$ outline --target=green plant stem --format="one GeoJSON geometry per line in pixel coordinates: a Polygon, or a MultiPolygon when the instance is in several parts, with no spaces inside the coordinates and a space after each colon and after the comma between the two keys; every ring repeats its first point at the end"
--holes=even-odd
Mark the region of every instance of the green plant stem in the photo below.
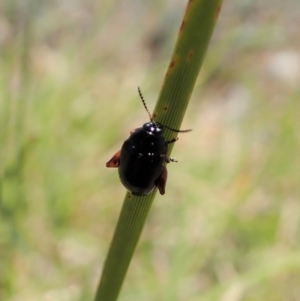
{"type": "Polygon", "coordinates": [[[148,213],[151,207],[154,197],[155,192],[154,191],[153,196],[150,200],[149,196],[141,197],[136,197],[127,192],[112,241],[109,252],[107,256],[98,290],[97,295],[95,300],[116,300],[135,248],[139,239],[144,224],[148,213]]]}
{"type": "MultiPolygon", "coordinates": [[[[176,45],[167,71],[162,89],[156,106],[153,115],[154,120],[170,127],[179,129],[182,121],[207,48],[222,2],[221,0],[212,0],[208,1],[200,0],[192,0],[188,3],[179,33],[176,45]]],[[[117,300],[124,279],[148,213],[151,207],[156,191],[144,197],[136,197],[127,192],[118,222],[104,267],[100,282],[96,294],[95,301],[113,301],[117,300]]],[[[175,133],[166,129],[164,135],[167,141],[175,137],[175,133]]],[[[170,146],[169,153],[172,151],[170,146]]]]}

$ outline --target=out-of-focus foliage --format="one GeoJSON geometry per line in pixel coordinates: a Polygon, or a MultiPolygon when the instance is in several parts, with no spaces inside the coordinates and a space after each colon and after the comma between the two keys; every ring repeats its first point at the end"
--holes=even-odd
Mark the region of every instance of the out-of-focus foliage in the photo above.
{"type": "MultiPolygon", "coordinates": [[[[105,169],[105,163],[119,147],[131,129],[138,127],[148,118],[136,93],[136,86],[141,86],[149,108],[154,107],[181,20],[185,4],[178,0],[144,2],[138,1],[17,1],[7,0],[0,2],[0,300],[43,300],[87,300],[92,299],[121,205],[111,200],[122,199],[124,191],[116,172],[105,169]]],[[[173,151],[179,163],[170,165],[167,193],[164,197],[158,196],[145,227],[140,243],[130,267],[120,300],[149,300],[296,301],[300,294],[300,211],[299,104],[300,60],[297,15],[298,1],[236,1],[225,2],[182,128],[194,128],[192,133],[181,135],[173,151]]]]}

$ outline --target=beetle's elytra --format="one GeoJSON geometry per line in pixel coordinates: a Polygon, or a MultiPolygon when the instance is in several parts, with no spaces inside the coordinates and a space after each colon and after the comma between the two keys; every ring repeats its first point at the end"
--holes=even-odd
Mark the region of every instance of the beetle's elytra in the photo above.
{"type": "Polygon", "coordinates": [[[157,187],[161,195],[165,194],[165,189],[167,178],[167,171],[166,164],[174,160],[167,157],[168,144],[175,142],[178,139],[173,139],[170,141],[166,141],[163,136],[163,131],[165,127],[172,131],[179,132],[187,132],[191,130],[180,131],[164,126],[157,122],[153,121],[152,117],[147,108],[145,101],[139,88],[138,89],[139,95],[150,118],[150,122],[146,123],[140,128],[136,129],[130,133],[130,137],[123,143],[121,150],[116,153],[106,164],[106,167],[118,167],[119,176],[122,183],[128,191],[135,195],[139,195],[140,196],[149,194],[157,187]]]}

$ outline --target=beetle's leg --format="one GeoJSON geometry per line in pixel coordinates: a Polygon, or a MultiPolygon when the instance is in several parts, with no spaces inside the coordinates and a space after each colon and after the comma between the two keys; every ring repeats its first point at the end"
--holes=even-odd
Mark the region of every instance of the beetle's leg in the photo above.
{"type": "Polygon", "coordinates": [[[180,138],[177,137],[170,140],[171,141],[166,141],[167,144],[170,144],[175,142],[180,138]]]}
{"type": "Polygon", "coordinates": [[[177,163],[179,161],[173,158],[165,157],[165,161],[166,163],[175,162],[177,163]]]}
{"type": "Polygon", "coordinates": [[[113,167],[111,168],[118,167],[120,164],[120,152],[122,151],[118,151],[106,164],[106,167],[113,167]]]}
{"type": "Polygon", "coordinates": [[[165,188],[167,180],[167,170],[166,166],[164,166],[162,172],[155,182],[155,184],[159,191],[161,195],[164,195],[165,193],[165,188]]]}
{"type": "Polygon", "coordinates": [[[165,161],[166,159],[166,163],[175,162],[176,163],[179,161],[173,158],[167,157],[166,157],[165,161]]]}
{"type": "Polygon", "coordinates": [[[130,135],[131,135],[139,128],[137,128],[135,129],[131,131],[130,130],[130,135]]]}
{"type": "MultiPolygon", "coordinates": [[[[177,160],[173,158],[165,157],[166,164],[167,163],[174,162],[178,162],[177,160]]],[[[175,142],[179,139],[177,137],[170,140],[171,141],[166,141],[167,144],[170,144],[175,142]]]]}

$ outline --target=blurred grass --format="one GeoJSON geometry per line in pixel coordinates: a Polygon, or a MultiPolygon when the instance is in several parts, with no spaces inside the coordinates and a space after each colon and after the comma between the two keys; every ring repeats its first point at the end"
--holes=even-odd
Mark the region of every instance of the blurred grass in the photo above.
{"type": "MultiPolygon", "coordinates": [[[[153,108],[170,55],[185,3],[178,1],[130,2],[126,4],[107,1],[48,2],[7,0],[0,3],[0,280],[0,300],[87,300],[92,298],[121,204],[107,201],[114,190],[114,200],[125,194],[116,174],[105,169],[105,163],[128,135],[129,131],[144,122],[147,118],[136,93],[136,86],[141,85],[149,108],[153,108]]],[[[181,135],[173,154],[180,162],[169,167],[168,194],[158,199],[149,217],[123,289],[122,300],[200,300],[245,301],[296,301],[300,294],[300,219],[299,96],[300,64],[296,1],[225,1],[192,101],[182,128],[193,128],[192,135],[181,135]]]]}

